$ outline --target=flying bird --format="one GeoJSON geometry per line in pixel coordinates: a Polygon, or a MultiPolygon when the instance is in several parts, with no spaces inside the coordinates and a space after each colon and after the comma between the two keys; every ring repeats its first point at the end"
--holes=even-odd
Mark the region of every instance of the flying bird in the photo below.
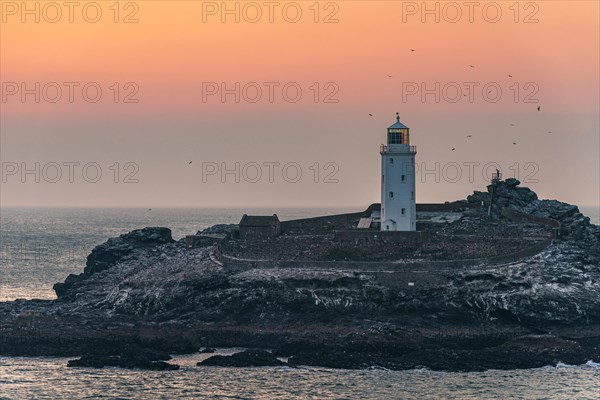
{"type": "Polygon", "coordinates": [[[516,145],[518,143],[514,142],[513,141],[513,145],[516,145]]]}
{"type": "Polygon", "coordinates": [[[511,123],[510,126],[514,126],[516,125],[511,123]]]}
{"type": "Polygon", "coordinates": [[[512,78],[512,75],[509,74],[508,77],[512,78]]]}
{"type": "Polygon", "coordinates": [[[471,138],[473,136],[471,135],[467,135],[467,138],[471,138]]]}
{"type": "Polygon", "coordinates": [[[187,164],[189,165],[192,164],[193,161],[191,161],[187,164]]]}
{"type": "Polygon", "coordinates": [[[370,114],[368,115],[372,117],[374,115],[370,113],[368,113],[370,114]]]}
{"type": "Polygon", "coordinates": [[[411,52],[414,52],[415,50],[416,49],[411,49],[411,52]]]}
{"type": "Polygon", "coordinates": [[[537,109],[538,113],[540,111],[541,107],[542,106],[538,106],[537,109]]]}
{"type": "Polygon", "coordinates": [[[452,148],[451,151],[454,151],[455,149],[456,148],[452,148]]]}
{"type": "Polygon", "coordinates": [[[550,134],[554,133],[552,131],[548,131],[549,135],[550,134]]]}
{"type": "Polygon", "coordinates": [[[474,68],[476,67],[473,65],[469,65],[469,67],[474,68]]]}
{"type": "Polygon", "coordinates": [[[151,207],[150,209],[149,207],[148,211],[152,211],[151,207]]]}
{"type": "Polygon", "coordinates": [[[391,75],[386,75],[390,78],[393,76],[391,75]]]}

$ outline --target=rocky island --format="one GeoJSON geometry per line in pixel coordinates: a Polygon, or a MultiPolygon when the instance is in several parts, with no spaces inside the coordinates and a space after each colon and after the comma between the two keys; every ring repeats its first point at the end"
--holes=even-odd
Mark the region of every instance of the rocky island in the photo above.
{"type": "Polygon", "coordinates": [[[144,228],[113,238],[93,249],[81,274],[68,276],[63,283],[55,284],[56,301],[24,300],[0,303],[0,354],[7,356],[74,356],[69,366],[113,366],[176,370],[168,354],[198,352],[201,348],[238,347],[253,349],[233,356],[213,356],[200,365],[247,366],[273,365],[404,369],[423,368],[452,371],[529,368],[562,363],[577,364],[600,360],[600,227],[592,224],[575,206],[553,200],[539,200],[536,194],[513,179],[494,182],[483,192],[475,192],[466,199],[438,207],[421,207],[418,231],[413,235],[387,235],[383,232],[356,228],[360,219],[375,210],[372,205],[366,212],[282,223],[280,235],[258,240],[240,240],[236,225],[220,225],[175,242],[168,228],[144,228]]]}

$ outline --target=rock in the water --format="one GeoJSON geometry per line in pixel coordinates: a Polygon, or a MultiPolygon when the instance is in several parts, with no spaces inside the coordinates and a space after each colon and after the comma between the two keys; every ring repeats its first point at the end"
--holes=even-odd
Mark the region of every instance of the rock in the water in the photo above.
{"type": "Polygon", "coordinates": [[[251,367],[274,366],[288,365],[278,359],[270,353],[262,350],[248,350],[241,352],[229,356],[216,355],[196,364],[200,366],[211,366],[234,367],[251,367]]]}
{"type": "Polygon", "coordinates": [[[215,348],[209,347],[205,347],[207,348],[203,348],[200,352],[201,353],[213,353],[217,350],[215,348]]]}
{"type": "Polygon", "coordinates": [[[308,352],[296,354],[289,358],[288,363],[292,366],[317,366],[330,368],[349,369],[361,369],[373,366],[377,362],[374,362],[372,357],[358,353],[335,351],[329,352],[308,352]]]}
{"type": "Polygon", "coordinates": [[[148,354],[141,353],[124,352],[120,356],[106,355],[87,354],[78,359],[68,361],[68,367],[86,367],[93,368],[114,367],[118,367],[130,369],[161,370],[175,370],[180,369],[178,365],[166,363],[166,362],[153,360],[154,357],[148,356],[148,354]]]}

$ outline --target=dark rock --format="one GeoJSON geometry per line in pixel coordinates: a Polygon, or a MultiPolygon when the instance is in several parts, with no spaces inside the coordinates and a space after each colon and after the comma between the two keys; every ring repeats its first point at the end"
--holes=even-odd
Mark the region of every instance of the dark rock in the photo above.
{"type": "Polygon", "coordinates": [[[279,360],[275,356],[268,352],[260,350],[248,350],[241,352],[229,356],[216,355],[196,364],[202,366],[241,367],[252,367],[275,366],[282,366],[287,364],[279,360]]]}
{"type": "Polygon", "coordinates": [[[139,230],[135,230],[122,235],[117,238],[112,238],[93,249],[87,260],[84,274],[88,276],[109,268],[114,265],[137,248],[146,248],[174,242],[171,235],[171,230],[167,228],[152,227],[148,227],[139,230]]]}
{"type": "Polygon", "coordinates": [[[67,364],[68,367],[84,367],[93,368],[116,367],[132,369],[136,368],[157,371],[167,371],[179,369],[179,365],[171,364],[161,361],[154,361],[146,357],[142,354],[130,354],[118,356],[108,356],[92,354],[87,354],[76,360],[70,360],[67,364]]]}
{"type": "Polygon", "coordinates": [[[509,178],[505,180],[507,186],[510,187],[515,187],[519,185],[520,183],[520,181],[514,178],[509,178]]]}
{"type": "Polygon", "coordinates": [[[314,366],[330,368],[349,369],[363,369],[380,364],[378,363],[379,358],[370,356],[368,354],[364,354],[348,351],[332,351],[330,352],[307,352],[291,356],[288,360],[288,364],[294,366],[314,366]]]}
{"type": "Polygon", "coordinates": [[[217,350],[215,348],[209,347],[205,347],[207,348],[203,348],[200,352],[201,353],[213,353],[217,350]]]}
{"type": "Polygon", "coordinates": [[[218,235],[225,235],[230,234],[240,229],[238,224],[217,224],[200,231],[198,231],[197,234],[218,235]]]}
{"type": "Polygon", "coordinates": [[[65,279],[64,283],[58,283],[53,286],[58,298],[67,295],[69,289],[78,283],[83,281],[93,274],[106,270],[120,262],[133,253],[135,249],[143,249],[150,248],[174,242],[171,235],[171,230],[167,228],[153,227],[141,228],[115,238],[110,238],[104,243],[95,247],[87,258],[86,266],[83,273],[78,275],[71,274],[65,279]]]}
{"type": "Polygon", "coordinates": [[[484,202],[484,204],[489,203],[489,193],[485,192],[478,191],[474,191],[472,195],[467,196],[467,201],[470,203],[479,203],[484,202]]]}

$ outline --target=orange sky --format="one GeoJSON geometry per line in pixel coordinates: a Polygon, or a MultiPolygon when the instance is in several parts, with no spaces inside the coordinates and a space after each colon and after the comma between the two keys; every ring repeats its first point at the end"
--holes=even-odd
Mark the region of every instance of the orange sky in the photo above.
{"type": "MultiPolygon", "coordinates": [[[[406,15],[407,7],[422,7],[422,2],[366,1],[319,2],[319,23],[314,23],[313,1],[296,1],[303,13],[299,23],[285,21],[281,9],[293,2],[278,2],[272,23],[268,22],[268,8],[259,1],[263,17],[258,23],[236,22],[231,14],[223,23],[220,14],[203,17],[203,7],[222,2],[148,1],[120,2],[119,23],[114,23],[113,1],[99,1],[103,16],[98,23],[86,22],[77,8],[71,24],[65,7],[59,23],[35,22],[31,15],[22,23],[21,2],[2,1],[1,49],[2,111],[2,160],[29,162],[55,160],[136,160],[144,178],[134,189],[110,186],[92,190],[84,184],[58,185],[6,183],[1,196],[3,204],[92,205],[219,205],[226,204],[355,205],[378,200],[378,146],[396,110],[413,130],[412,138],[419,147],[419,159],[428,162],[496,161],[505,166],[531,161],[539,163],[541,182],[530,185],[545,196],[583,204],[598,204],[599,112],[599,7],[596,1],[554,1],[518,2],[518,22],[514,22],[514,1],[496,2],[503,14],[497,23],[488,22],[481,11],[487,2],[477,2],[472,24],[463,5],[461,20],[451,24],[448,2],[439,2],[441,22],[429,14],[423,23],[421,9],[414,15],[406,15]],[[180,171],[179,156],[200,163],[207,159],[222,161],[249,160],[334,161],[340,165],[340,183],[330,188],[308,183],[288,188],[284,183],[268,185],[220,184],[188,185],[200,171],[180,171]],[[300,102],[287,103],[278,89],[273,103],[268,101],[266,91],[257,103],[221,101],[218,95],[202,100],[202,82],[233,83],[295,82],[304,90],[300,102]],[[67,101],[66,91],[56,104],[6,94],[7,82],[27,85],[70,82],[96,82],[104,90],[99,103],[87,103],[76,89],[74,103],[67,101]],[[414,96],[402,100],[403,86],[411,82],[428,85],[471,82],[480,84],[471,103],[464,98],[455,103],[414,96]],[[127,81],[139,88],[135,104],[114,103],[110,86],[118,82],[122,101],[127,81]],[[500,101],[492,103],[482,98],[481,87],[491,82],[503,89],[500,101]],[[336,103],[323,103],[327,82],[334,83],[336,103]],[[524,103],[527,82],[536,86],[535,103],[524,103]],[[137,24],[121,22],[136,7],[137,24]],[[475,132],[480,141],[464,143],[465,132],[475,132]],[[323,23],[324,17],[334,10],[338,23],[323,23]],[[317,81],[320,99],[315,104],[311,87],[317,81]],[[513,100],[515,82],[520,88],[518,102],[513,100]],[[168,188],[164,193],[153,193],[157,186],[168,188]],[[539,21],[525,24],[527,14],[539,21]]],[[[424,182],[418,187],[419,201],[437,201],[464,196],[485,182],[451,184],[424,182]]]]}

